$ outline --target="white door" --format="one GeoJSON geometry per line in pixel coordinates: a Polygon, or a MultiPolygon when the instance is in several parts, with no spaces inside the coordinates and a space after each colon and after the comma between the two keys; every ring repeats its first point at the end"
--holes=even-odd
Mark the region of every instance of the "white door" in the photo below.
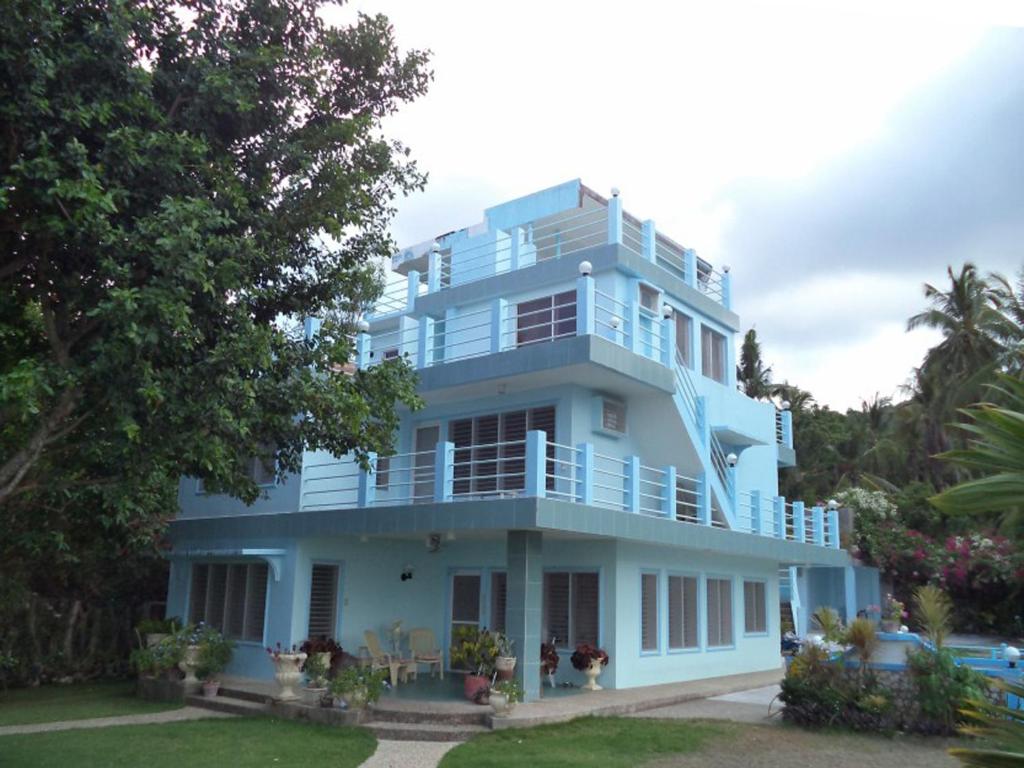
{"type": "MultiPolygon", "coordinates": [[[[455,572],[451,578],[451,593],[449,639],[450,644],[458,635],[458,629],[465,627],[479,628],[481,616],[481,575],[477,572],[455,572]]],[[[450,664],[453,669],[462,669],[462,667],[456,667],[450,664]]]]}

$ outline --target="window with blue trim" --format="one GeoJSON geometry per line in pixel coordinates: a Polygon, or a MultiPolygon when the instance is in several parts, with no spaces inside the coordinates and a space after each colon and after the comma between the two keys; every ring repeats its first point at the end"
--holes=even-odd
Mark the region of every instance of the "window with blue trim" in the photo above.
{"type": "Polygon", "coordinates": [[[658,575],[654,573],[642,573],[641,578],[641,650],[645,652],[655,652],[659,650],[658,625],[658,575]]]}
{"type": "Polygon", "coordinates": [[[699,647],[698,628],[698,579],[694,576],[685,576],[669,575],[668,580],[668,611],[669,633],[669,650],[691,649],[699,647]]]}
{"type": "Polygon", "coordinates": [[[733,645],[732,588],[731,579],[707,578],[706,586],[707,647],[724,647],[733,645]]]}
{"type": "Polygon", "coordinates": [[[744,591],[744,630],[746,634],[758,634],[767,632],[766,603],[766,596],[765,583],[761,581],[744,581],[743,585],[744,591]]]}

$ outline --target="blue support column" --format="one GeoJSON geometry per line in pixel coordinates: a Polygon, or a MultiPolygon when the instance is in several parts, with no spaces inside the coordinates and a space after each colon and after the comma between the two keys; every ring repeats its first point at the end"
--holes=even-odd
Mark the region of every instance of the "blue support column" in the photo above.
{"type": "Polygon", "coordinates": [[[532,430],[527,432],[526,439],[525,495],[529,497],[546,497],[546,431],[532,430]]]}
{"type": "Polygon", "coordinates": [[[832,548],[837,549],[840,547],[839,526],[838,509],[829,509],[827,513],[828,515],[828,530],[829,536],[828,545],[832,548]]]}
{"type": "Polygon", "coordinates": [[[663,510],[665,517],[675,520],[676,516],[676,502],[677,468],[673,465],[667,465],[664,470],[665,494],[663,500],[663,510]]]}
{"type": "Polygon", "coordinates": [[[697,479],[697,501],[698,507],[697,511],[698,523],[710,526],[712,522],[710,489],[706,472],[701,472],[697,479]]]}
{"type": "Polygon", "coordinates": [[[304,320],[304,337],[306,341],[312,342],[319,334],[322,323],[320,318],[312,317],[306,317],[304,320]]]}
{"type": "Polygon", "coordinates": [[[622,203],[617,194],[613,192],[613,196],[608,202],[608,244],[622,244],[623,240],[622,207],[622,203]]]}
{"type": "Polygon", "coordinates": [[[523,689],[525,701],[534,701],[540,698],[540,666],[539,651],[542,640],[541,633],[543,585],[542,534],[538,531],[525,531],[509,530],[507,534],[506,631],[513,644],[518,661],[515,671],[516,677],[523,689]]]}
{"type": "Polygon", "coordinates": [[[813,543],[819,546],[824,546],[824,509],[820,506],[814,506],[812,509],[812,519],[813,543]]]}
{"type": "Polygon", "coordinates": [[[853,566],[848,565],[844,567],[845,622],[848,624],[855,620],[857,616],[857,601],[856,578],[853,566]]]}
{"type": "Polygon", "coordinates": [[[640,513],[640,457],[636,456],[630,456],[625,459],[626,473],[626,511],[636,514],[640,513]]]}
{"type": "Polygon", "coordinates": [[[407,288],[406,311],[410,312],[414,309],[419,290],[420,280],[420,272],[411,269],[407,276],[407,288]]]}
{"type": "Polygon", "coordinates": [[[593,277],[588,275],[577,277],[576,290],[576,333],[579,336],[595,334],[595,282],[593,277]]]}
{"type": "Polygon", "coordinates": [[[369,333],[359,332],[356,338],[356,361],[359,369],[365,369],[369,367],[371,346],[371,337],[369,333]]]}
{"type": "Polygon", "coordinates": [[[435,243],[430,252],[428,258],[428,293],[434,293],[440,290],[441,282],[441,278],[442,260],[439,247],[435,243]]]}
{"type": "Polygon", "coordinates": [[[441,441],[437,443],[435,452],[434,493],[434,501],[439,503],[452,501],[454,477],[454,465],[453,461],[455,447],[453,442],[441,441]]]}
{"type": "Polygon", "coordinates": [[[785,497],[780,496],[776,496],[773,501],[774,523],[775,537],[782,539],[786,539],[785,516],[785,511],[786,501],[785,497]]]}
{"type": "Polygon", "coordinates": [[[522,232],[521,227],[513,227],[509,229],[510,245],[510,257],[509,270],[514,271],[518,270],[520,265],[520,252],[522,232]]]}
{"type": "Polygon", "coordinates": [[[731,274],[727,269],[722,273],[721,282],[722,304],[725,309],[731,309],[731,274]]]}
{"type": "Polygon", "coordinates": [[[792,505],[793,513],[794,541],[806,543],[805,503],[802,501],[794,501],[792,505]]]}
{"type": "Polygon", "coordinates": [[[492,305],[491,318],[491,344],[490,349],[491,353],[497,353],[503,350],[504,332],[504,320],[507,315],[507,300],[503,298],[493,299],[492,305]]]}
{"type": "Polygon", "coordinates": [[[688,248],[684,250],[684,279],[686,284],[690,287],[696,289],[697,287],[697,265],[696,254],[694,250],[688,248]]]}
{"type": "Polygon", "coordinates": [[[368,452],[368,460],[374,472],[370,472],[361,469],[358,478],[358,490],[357,503],[359,507],[364,508],[374,505],[376,482],[374,474],[376,468],[377,454],[373,452],[368,452]]]}
{"type": "Polygon", "coordinates": [[[676,327],[674,316],[670,316],[667,318],[662,318],[661,323],[661,363],[671,369],[675,363],[676,341],[676,327]]]}
{"type": "Polygon", "coordinates": [[[783,445],[791,449],[793,448],[793,439],[792,412],[789,410],[781,411],[782,435],[783,445]]]}
{"type": "Polygon", "coordinates": [[[702,446],[707,446],[710,442],[710,429],[709,420],[707,414],[707,399],[703,396],[698,396],[695,410],[696,416],[697,426],[701,433],[702,446]]]}
{"type": "Polygon", "coordinates": [[[434,319],[425,315],[419,319],[419,324],[417,336],[417,368],[425,368],[430,366],[432,362],[434,327],[434,319]]]}
{"type": "Polygon", "coordinates": [[[640,280],[631,277],[628,281],[628,295],[625,302],[627,315],[625,319],[628,327],[629,336],[629,347],[635,354],[643,354],[643,345],[640,331],[639,288],[640,280]]]}
{"type": "Polygon", "coordinates": [[[750,492],[751,516],[751,533],[756,534],[760,534],[762,530],[761,515],[761,495],[759,490],[755,489],[750,492]]]}
{"type": "Polygon", "coordinates": [[[645,220],[642,224],[642,254],[644,258],[652,262],[656,262],[656,229],[654,220],[645,220]]]}
{"type": "Polygon", "coordinates": [[[576,493],[579,503],[589,505],[593,504],[594,494],[593,482],[594,476],[594,447],[592,443],[581,443],[576,446],[579,463],[579,470],[576,493]]]}

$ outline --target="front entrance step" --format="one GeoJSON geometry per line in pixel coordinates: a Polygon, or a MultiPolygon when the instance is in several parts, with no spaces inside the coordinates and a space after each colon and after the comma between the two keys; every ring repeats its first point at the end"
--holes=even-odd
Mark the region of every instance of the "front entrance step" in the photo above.
{"type": "Polygon", "coordinates": [[[222,685],[219,690],[219,696],[239,699],[264,704],[273,697],[265,693],[222,685]]]}
{"type": "Polygon", "coordinates": [[[245,716],[267,715],[267,708],[265,703],[225,695],[221,694],[215,697],[207,697],[200,695],[185,695],[185,701],[186,705],[227,713],[245,716]]]}
{"type": "Polygon", "coordinates": [[[379,739],[406,741],[422,741],[455,742],[467,740],[478,734],[490,732],[490,728],[482,725],[453,724],[449,725],[437,723],[396,722],[373,720],[363,725],[368,729],[379,739]]]}
{"type": "Polygon", "coordinates": [[[458,705],[433,704],[425,702],[416,702],[416,707],[396,706],[391,703],[378,702],[371,712],[370,721],[384,723],[427,724],[453,726],[472,725],[489,726],[492,711],[490,707],[472,704],[458,705]]]}

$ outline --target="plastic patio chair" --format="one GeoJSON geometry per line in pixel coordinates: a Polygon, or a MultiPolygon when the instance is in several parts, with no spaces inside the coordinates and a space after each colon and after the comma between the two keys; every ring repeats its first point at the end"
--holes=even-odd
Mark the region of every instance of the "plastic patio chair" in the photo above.
{"type": "Polygon", "coordinates": [[[415,664],[426,664],[431,673],[436,669],[442,681],[444,677],[442,650],[438,646],[433,631],[428,628],[415,628],[410,630],[408,636],[411,655],[415,664]]]}

